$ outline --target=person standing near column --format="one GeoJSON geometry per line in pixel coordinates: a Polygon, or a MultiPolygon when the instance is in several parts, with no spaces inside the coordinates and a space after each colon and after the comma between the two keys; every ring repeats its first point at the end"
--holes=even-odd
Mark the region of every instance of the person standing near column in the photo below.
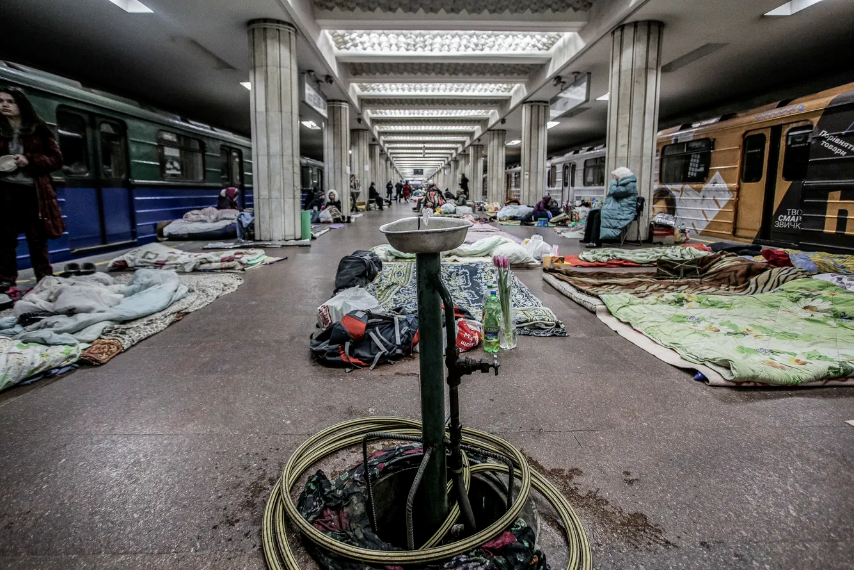
{"type": "Polygon", "coordinates": [[[18,233],[25,233],[35,274],[37,281],[53,273],[49,259],[48,240],[62,237],[65,226],[50,173],[62,167],[62,155],[53,134],[36,112],[23,91],[13,87],[0,87],[0,293],[15,287],[18,275],[16,252],[18,233]]]}

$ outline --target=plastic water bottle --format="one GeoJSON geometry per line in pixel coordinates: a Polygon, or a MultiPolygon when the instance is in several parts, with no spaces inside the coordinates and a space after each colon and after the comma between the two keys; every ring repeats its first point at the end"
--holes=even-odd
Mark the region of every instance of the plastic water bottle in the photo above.
{"type": "Polygon", "coordinates": [[[484,310],[484,319],[483,323],[484,329],[484,348],[487,353],[497,353],[500,349],[500,327],[501,307],[495,290],[492,290],[484,310]]]}

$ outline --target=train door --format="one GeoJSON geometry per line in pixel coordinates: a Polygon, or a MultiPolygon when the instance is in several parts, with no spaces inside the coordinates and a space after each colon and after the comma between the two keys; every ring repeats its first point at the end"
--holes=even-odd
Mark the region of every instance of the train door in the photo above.
{"type": "Polygon", "coordinates": [[[743,137],[735,231],[735,236],[753,239],[758,237],[762,224],[766,188],[773,176],[769,177],[767,165],[769,155],[776,157],[776,153],[768,152],[771,139],[771,128],[765,128],[746,132],[743,137]]]}
{"type": "Polygon", "coordinates": [[[57,113],[57,128],[64,164],[62,170],[66,186],[66,198],[63,207],[69,239],[69,246],[72,251],[91,249],[134,240],[132,201],[128,181],[127,143],[124,125],[114,120],[71,109],[60,109],[57,113]]]}
{"type": "Polygon", "coordinates": [[[220,148],[220,158],[221,184],[223,188],[232,186],[241,190],[239,199],[242,207],[247,207],[243,181],[243,158],[241,150],[222,145],[220,148]]]}
{"type": "Polygon", "coordinates": [[[809,156],[809,149],[813,124],[807,120],[746,132],[743,139],[735,236],[795,244],[800,240],[801,206],[801,193],[809,156]]]}
{"type": "Polygon", "coordinates": [[[102,244],[111,245],[135,240],[134,228],[132,196],[128,181],[127,137],[124,125],[117,121],[97,117],[97,143],[99,162],[99,203],[102,219],[102,244]]]}
{"type": "Polygon", "coordinates": [[[773,199],[773,206],[765,233],[771,241],[797,244],[800,240],[802,214],[801,203],[803,184],[806,177],[813,126],[810,121],[803,121],[782,126],[780,135],[778,164],[773,199]]]}

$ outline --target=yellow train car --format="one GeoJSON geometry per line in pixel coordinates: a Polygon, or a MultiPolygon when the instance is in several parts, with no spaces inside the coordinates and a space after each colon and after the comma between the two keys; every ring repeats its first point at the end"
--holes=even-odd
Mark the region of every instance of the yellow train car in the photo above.
{"type": "Polygon", "coordinates": [[[749,111],[672,128],[659,132],[656,155],[655,190],[652,202],[652,215],[663,212],[672,214],[695,234],[709,238],[752,242],[811,250],[854,252],[854,83],[809,96],[770,105],[749,111]]]}

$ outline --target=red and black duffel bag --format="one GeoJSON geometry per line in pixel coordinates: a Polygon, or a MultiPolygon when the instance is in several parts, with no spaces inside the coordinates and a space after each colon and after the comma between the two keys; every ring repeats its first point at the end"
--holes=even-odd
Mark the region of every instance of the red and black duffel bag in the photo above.
{"type": "Polygon", "coordinates": [[[418,343],[418,315],[380,314],[358,310],[347,314],[338,322],[311,337],[310,350],[315,359],[322,364],[330,366],[343,366],[351,369],[365,367],[372,369],[378,364],[392,362],[396,359],[411,354],[413,347],[418,343]]]}

